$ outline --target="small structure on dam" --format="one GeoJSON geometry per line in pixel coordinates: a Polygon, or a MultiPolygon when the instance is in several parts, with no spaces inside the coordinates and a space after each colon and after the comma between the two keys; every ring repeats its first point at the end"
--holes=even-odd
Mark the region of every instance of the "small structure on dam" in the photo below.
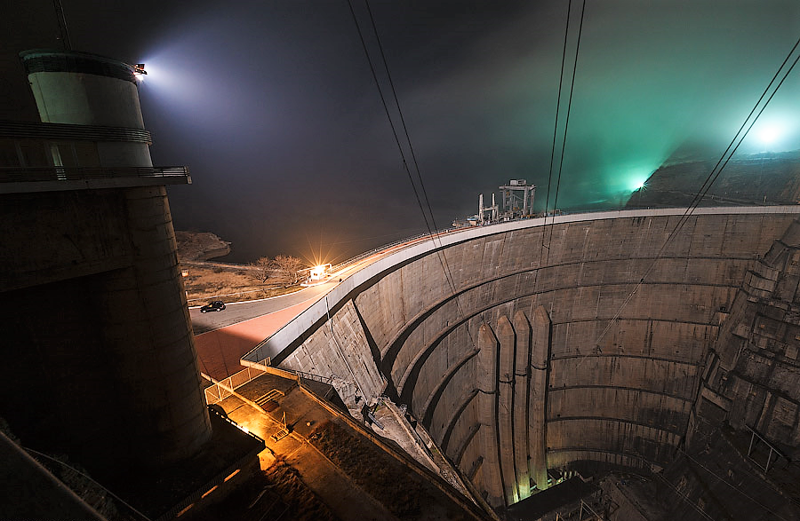
{"type": "Polygon", "coordinates": [[[799,334],[798,281],[795,259],[800,242],[799,206],[643,210],[567,215],[497,224],[451,233],[387,256],[345,279],[337,288],[243,358],[245,365],[268,359],[282,367],[340,378],[344,401],[373,400],[383,392],[408,409],[468,482],[498,513],[573,473],[597,480],[613,471],[647,477],[659,491],[661,516],[686,519],[728,519],[731,512],[786,512],[790,518],[800,514],[793,500],[794,459],[800,437],[799,334]],[[755,503],[748,490],[760,490],[755,503]],[[735,476],[748,475],[747,486],[735,476]]]}

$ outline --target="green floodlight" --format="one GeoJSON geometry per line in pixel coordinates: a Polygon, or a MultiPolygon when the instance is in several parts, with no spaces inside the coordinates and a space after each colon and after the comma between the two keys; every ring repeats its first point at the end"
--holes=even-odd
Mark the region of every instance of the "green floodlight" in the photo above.
{"type": "Polygon", "coordinates": [[[760,129],[757,135],[759,140],[766,145],[770,145],[776,142],[781,136],[783,132],[778,126],[774,125],[768,125],[760,129]]]}

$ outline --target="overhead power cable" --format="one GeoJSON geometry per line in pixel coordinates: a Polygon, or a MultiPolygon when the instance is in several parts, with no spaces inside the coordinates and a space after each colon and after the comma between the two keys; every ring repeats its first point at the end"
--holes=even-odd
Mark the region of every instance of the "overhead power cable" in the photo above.
{"type": "MultiPolygon", "coordinates": [[[[545,225],[547,220],[547,214],[549,207],[550,194],[553,170],[559,124],[560,106],[563,83],[569,32],[569,26],[571,14],[571,0],[568,3],[563,47],[556,107],[554,122],[554,128],[548,177],[548,181],[546,195],[546,202],[544,211],[545,219],[545,225]]],[[[540,252],[540,265],[545,247],[545,229],[543,229],[540,252]]]]}
{"type": "Polygon", "coordinates": [[[545,227],[542,233],[542,243],[540,251],[540,264],[545,250],[547,250],[547,258],[549,258],[553,229],[563,167],[575,82],[585,10],[585,0],[583,0],[581,11],[574,57],[568,97],[568,102],[560,152],[556,187],[554,195],[553,216],[551,226],[547,227],[547,216],[549,209],[549,205],[559,130],[559,121],[561,100],[565,75],[565,69],[570,30],[571,8],[572,0],[568,4],[566,20],[558,91],[554,127],[553,139],[548,177],[548,184],[545,209],[545,227]],[[547,244],[545,247],[545,239],[547,235],[547,244]]]}
{"type": "Polygon", "coordinates": [[[376,40],[395,104],[399,116],[411,157],[423,195],[424,201],[429,213],[434,230],[438,230],[435,219],[421,175],[419,166],[409,134],[393,81],[373,15],[370,5],[368,0],[365,0],[365,2],[373,31],[376,37],[376,40]]]}
{"type": "MultiPolygon", "coordinates": [[[[416,171],[419,182],[430,217],[430,222],[424,208],[424,207],[406,159],[405,153],[392,118],[362,31],[351,0],[348,0],[348,5],[367,59],[377,89],[396,144],[400,153],[403,166],[413,190],[418,206],[422,214],[430,238],[437,250],[437,256],[442,267],[447,282],[452,292],[457,307],[461,315],[465,317],[457,296],[457,291],[447,259],[443,252],[442,243],[438,235],[438,230],[434,233],[436,227],[433,212],[429,202],[420,170],[394,85],[391,76],[390,72],[368,0],[365,0],[371,23],[380,52],[385,70],[407,143],[416,171]]],[[[467,327],[467,332],[475,346],[476,344],[471,333],[467,327]]]]}
{"type": "Polygon", "coordinates": [[[563,166],[564,157],[572,105],[577,67],[578,62],[584,17],[586,0],[583,0],[581,12],[574,60],[566,115],[565,125],[562,139],[561,152],[559,164],[556,188],[554,199],[554,211],[553,222],[555,219],[555,212],[557,205],[563,166]]]}
{"type": "Polygon", "coordinates": [[[414,194],[427,229],[432,234],[430,225],[411,173],[406,160],[405,153],[399,139],[398,134],[393,121],[374,66],[362,31],[353,7],[351,0],[348,0],[348,5],[354,22],[374,80],[376,86],[388,121],[393,135],[394,140],[399,150],[404,170],[409,178],[414,194]]]}
{"type": "Polygon", "coordinates": [[[663,255],[666,249],[682,229],[718,178],[750,131],[800,59],[800,53],[795,57],[790,66],[785,68],[800,44],[800,37],[795,43],[731,141],[696,193],[691,202],[635,286],[595,341],[594,345],[599,348],[600,342],[617,320],[624,309],[652,271],[656,263],[663,255]],[[780,76],[780,79],[773,89],[773,85],[780,76]]]}
{"type": "MultiPolygon", "coordinates": [[[[366,5],[372,27],[380,53],[395,104],[396,109],[398,114],[417,177],[433,228],[437,232],[439,229],[436,223],[435,217],[430,203],[411,139],[408,130],[399,101],[388,64],[376,25],[372,11],[368,0],[364,0],[366,5]]],[[[447,280],[454,294],[456,290],[450,268],[446,258],[441,252],[442,243],[438,233],[434,234],[429,226],[428,231],[435,246],[438,238],[439,243],[437,252],[443,265],[447,276],[447,280]]]]}

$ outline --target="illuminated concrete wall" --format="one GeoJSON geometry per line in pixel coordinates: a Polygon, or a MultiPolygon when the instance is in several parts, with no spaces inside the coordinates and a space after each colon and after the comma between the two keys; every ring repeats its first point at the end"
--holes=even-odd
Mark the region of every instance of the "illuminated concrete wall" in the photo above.
{"type": "MultiPolygon", "coordinates": [[[[22,60],[28,74],[28,80],[37,105],[41,121],[45,123],[62,123],[133,129],[144,129],[137,87],[130,66],[115,60],[91,54],[75,52],[35,50],[21,53],[22,60]]],[[[128,142],[99,142],[97,146],[101,166],[110,167],[153,166],[147,144],[128,142]]]]}
{"type": "MultiPolygon", "coordinates": [[[[328,295],[326,304],[335,320],[341,312],[358,314],[363,338],[345,340],[370,347],[359,356],[364,375],[379,369],[388,389],[422,421],[442,450],[495,506],[515,502],[546,481],[546,469],[650,468],[667,464],[687,430],[690,413],[699,391],[703,362],[746,274],[797,216],[798,207],[699,209],[653,264],[683,209],[562,216],[549,228],[539,220],[504,224],[447,235],[440,247],[429,242],[410,247],[355,274],[328,295]],[[446,279],[443,265],[448,265],[453,284],[446,279]]],[[[320,337],[327,328],[325,310],[316,305],[244,358],[255,360],[271,356],[286,366],[323,374],[344,374],[344,365],[320,337]]]]}

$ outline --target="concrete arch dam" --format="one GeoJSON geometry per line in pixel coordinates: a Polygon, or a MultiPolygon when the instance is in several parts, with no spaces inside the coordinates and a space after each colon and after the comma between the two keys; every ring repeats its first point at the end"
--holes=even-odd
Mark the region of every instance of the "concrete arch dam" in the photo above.
{"type": "Polygon", "coordinates": [[[663,245],[684,214],[684,209],[627,211],[559,216],[552,220],[532,219],[454,232],[409,247],[373,263],[342,282],[325,297],[243,358],[246,365],[270,357],[273,364],[312,373],[338,376],[343,400],[353,406],[357,395],[371,399],[384,392],[404,404],[422,422],[440,448],[495,508],[529,497],[534,487],[546,488],[548,469],[595,471],[612,468],[646,470],[666,465],[687,433],[691,412],[699,393],[704,363],[739,289],[754,266],[786,232],[800,212],[800,207],[697,208],[667,246],[663,245]]]}

